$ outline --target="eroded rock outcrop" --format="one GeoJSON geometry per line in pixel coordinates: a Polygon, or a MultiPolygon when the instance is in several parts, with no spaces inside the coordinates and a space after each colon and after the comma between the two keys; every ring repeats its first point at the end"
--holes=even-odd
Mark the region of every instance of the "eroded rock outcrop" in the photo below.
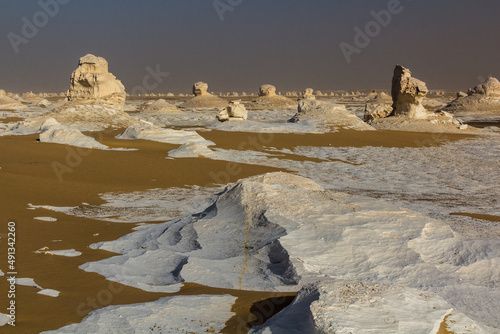
{"type": "Polygon", "coordinates": [[[232,118],[235,119],[239,119],[246,120],[248,115],[245,107],[242,103],[241,105],[241,100],[237,100],[235,101],[231,101],[228,106],[228,107],[219,111],[217,115],[218,120],[222,122],[226,121],[232,118]]]}
{"type": "Polygon", "coordinates": [[[228,106],[228,102],[225,100],[212,94],[208,93],[208,84],[203,82],[198,82],[193,85],[193,93],[195,96],[191,99],[179,106],[179,108],[186,109],[207,109],[224,108],[228,106]]]}
{"type": "Polygon", "coordinates": [[[394,75],[392,81],[392,88],[391,92],[393,101],[393,110],[392,115],[397,116],[404,116],[413,119],[426,119],[428,116],[427,110],[423,107],[422,102],[428,92],[425,82],[412,77],[410,70],[400,65],[397,65],[394,71],[394,75]]]}
{"type": "Polygon", "coordinates": [[[368,103],[365,107],[364,119],[366,122],[370,122],[377,119],[384,118],[388,116],[392,113],[393,109],[391,105],[390,104],[380,103],[368,103]]]}
{"type": "Polygon", "coordinates": [[[397,65],[394,71],[394,75],[392,81],[392,94],[393,102],[392,106],[388,104],[367,104],[365,108],[365,114],[364,119],[377,129],[414,132],[434,132],[457,133],[480,134],[485,132],[463,124],[449,113],[443,111],[431,112],[427,110],[423,105],[428,90],[424,82],[411,76],[411,71],[401,65],[397,65]]]}
{"type": "Polygon", "coordinates": [[[457,98],[444,108],[442,110],[458,115],[466,116],[467,115],[500,115],[500,83],[496,78],[490,77],[483,83],[469,90],[467,94],[462,93],[457,95],[457,98]]]}
{"type": "Polygon", "coordinates": [[[248,105],[248,109],[258,110],[269,109],[283,109],[292,108],[296,106],[296,102],[284,96],[276,95],[276,87],[272,85],[267,84],[260,86],[258,94],[258,98],[254,101],[248,105]]]}
{"type": "Polygon", "coordinates": [[[100,103],[111,104],[123,107],[126,98],[125,89],[121,81],[117,80],[115,76],[108,71],[108,63],[106,59],[89,54],[79,59],[78,68],[71,74],[70,84],[70,88],[67,93],[68,101],[73,102],[100,103]]]}
{"type": "Polygon", "coordinates": [[[303,91],[302,96],[302,98],[305,99],[312,99],[312,100],[316,99],[316,96],[314,94],[314,90],[311,88],[307,88],[303,91]]]}

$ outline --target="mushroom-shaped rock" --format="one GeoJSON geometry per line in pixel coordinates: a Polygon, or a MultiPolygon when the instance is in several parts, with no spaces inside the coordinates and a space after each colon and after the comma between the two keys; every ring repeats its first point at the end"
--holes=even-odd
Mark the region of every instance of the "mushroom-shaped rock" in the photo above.
{"type": "Polygon", "coordinates": [[[198,82],[193,85],[193,94],[196,96],[205,96],[209,94],[208,91],[208,84],[203,82],[198,82]]]}
{"type": "Polygon", "coordinates": [[[89,54],[79,59],[78,68],[71,74],[70,88],[67,94],[68,101],[73,102],[82,101],[90,101],[100,103],[112,104],[123,107],[126,98],[125,89],[121,81],[117,80],[115,76],[108,71],[108,63],[106,59],[89,54]]]}
{"type": "Polygon", "coordinates": [[[271,97],[276,96],[276,87],[272,85],[267,84],[265,85],[260,86],[258,93],[258,96],[261,97],[271,97]]]}
{"type": "Polygon", "coordinates": [[[314,94],[314,90],[311,88],[307,88],[303,91],[302,96],[302,98],[305,99],[312,99],[312,100],[316,99],[315,95],[314,94]]]}
{"type": "Polygon", "coordinates": [[[397,65],[394,71],[394,75],[392,81],[393,116],[404,116],[413,119],[425,119],[428,117],[428,113],[421,103],[428,92],[426,84],[422,81],[412,77],[410,70],[400,65],[397,65]]]}

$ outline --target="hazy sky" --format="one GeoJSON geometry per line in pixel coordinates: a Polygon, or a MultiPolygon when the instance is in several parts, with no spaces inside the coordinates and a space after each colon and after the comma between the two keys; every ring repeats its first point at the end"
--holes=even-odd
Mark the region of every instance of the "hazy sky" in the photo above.
{"type": "Polygon", "coordinates": [[[479,83],[479,77],[500,76],[500,44],[497,36],[500,31],[500,0],[400,0],[353,0],[174,0],[0,0],[0,87],[9,91],[65,91],[69,86],[69,78],[81,56],[90,53],[107,58],[110,65],[110,71],[122,81],[129,92],[135,87],[142,87],[149,68],[169,73],[168,77],[160,76],[158,82],[148,78],[148,88],[155,92],[188,92],[195,81],[208,81],[210,91],[256,91],[259,85],[266,83],[275,84],[279,91],[302,90],[307,87],[323,90],[389,88],[394,66],[399,63],[411,69],[414,76],[426,82],[429,89],[466,89],[479,83]],[[349,64],[340,46],[358,46],[349,64]],[[382,24],[376,23],[372,12],[387,11],[389,6],[393,14],[382,16],[382,24]],[[360,37],[355,42],[355,27],[364,32],[368,23],[369,41],[360,37]]]}

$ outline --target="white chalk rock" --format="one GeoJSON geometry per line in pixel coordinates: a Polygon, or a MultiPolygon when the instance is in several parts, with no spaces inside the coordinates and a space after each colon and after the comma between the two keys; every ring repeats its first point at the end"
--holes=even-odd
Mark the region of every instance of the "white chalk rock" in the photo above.
{"type": "Polygon", "coordinates": [[[402,116],[413,119],[427,119],[428,113],[422,104],[423,98],[427,95],[428,91],[426,84],[422,81],[412,77],[410,70],[400,65],[397,65],[394,71],[394,75],[392,81],[393,116],[402,116]]]}
{"type": "Polygon", "coordinates": [[[89,54],[79,59],[78,67],[71,76],[70,88],[68,92],[68,101],[75,101],[86,100],[99,102],[104,101],[104,102],[124,106],[126,96],[124,87],[121,81],[117,80],[115,76],[108,71],[108,62],[103,58],[89,54]]]}

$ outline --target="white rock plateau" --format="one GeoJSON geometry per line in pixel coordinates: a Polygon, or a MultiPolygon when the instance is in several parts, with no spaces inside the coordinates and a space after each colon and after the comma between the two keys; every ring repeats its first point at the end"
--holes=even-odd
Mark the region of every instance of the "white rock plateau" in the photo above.
{"type": "MultiPolygon", "coordinates": [[[[149,226],[115,241],[99,243],[91,247],[122,254],[101,261],[84,264],[81,269],[101,274],[112,280],[150,291],[167,291],[183,282],[190,282],[216,287],[251,290],[296,291],[303,285],[321,280],[350,280],[362,282],[364,286],[384,285],[383,292],[372,296],[381,303],[373,303],[374,309],[361,299],[352,310],[371,317],[387,313],[399,323],[420,324],[427,318],[433,326],[450,313],[459,318],[464,313],[461,324],[500,329],[500,240],[494,236],[467,234],[454,230],[447,223],[382,200],[327,191],[309,179],[284,173],[270,173],[245,179],[230,185],[217,198],[214,203],[203,211],[161,224],[149,226]],[[420,293],[425,293],[436,308],[423,307],[425,298],[419,298],[420,293]],[[399,296],[409,296],[398,301],[399,296]]],[[[310,309],[319,318],[335,319],[336,307],[310,309]]],[[[340,324],[348,329],[351,320],[347,319],[340,324]]],[[[367,324],[361,321],[355,328],[362,329],[367,324]]],[[[325,303],[331,302],[330,297],[325,296],[325,303]]],[[[334,298],[338,291],[332,290],[334,298]]]]}

